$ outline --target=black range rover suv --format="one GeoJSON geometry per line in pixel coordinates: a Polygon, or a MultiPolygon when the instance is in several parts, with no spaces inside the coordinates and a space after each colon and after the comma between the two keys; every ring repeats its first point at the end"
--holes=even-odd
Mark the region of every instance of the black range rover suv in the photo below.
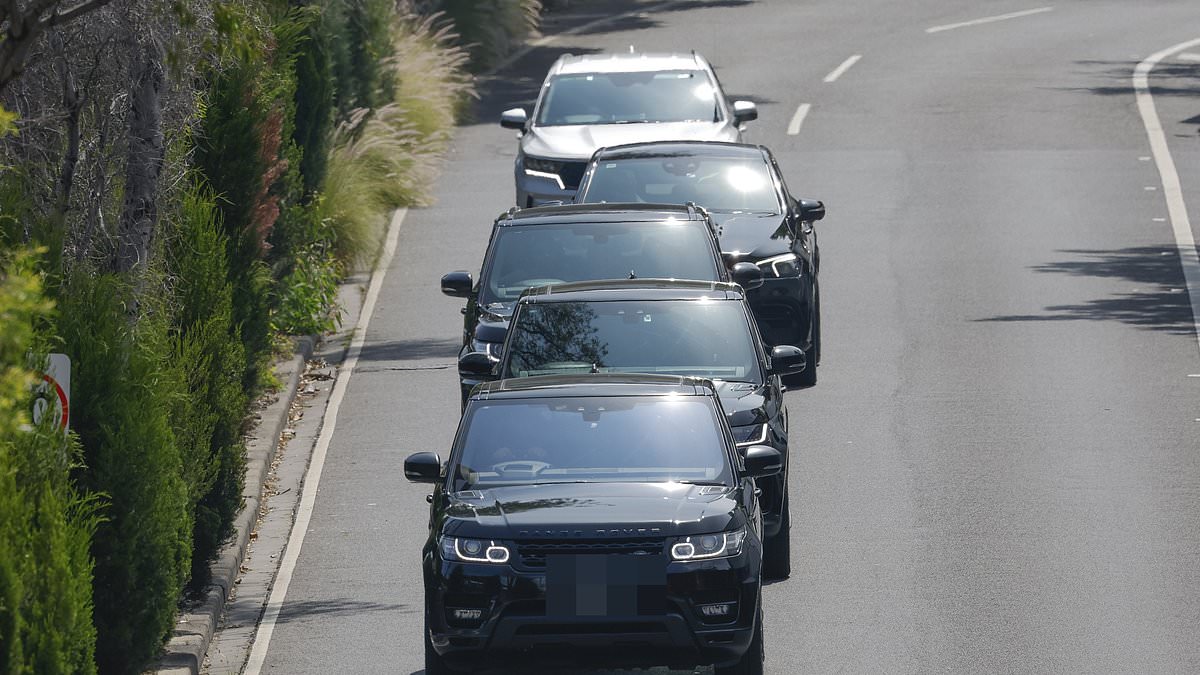
{"type": "Polygon", "coordinates": [[[809,367],[788,382],[807,387],[816,383],[821,341],[819,273],[820,255],[814,222],[824,218],[825,208],[821,201],[795,198],[789,191],[774,155],[764,146],[698,141],[663,141],[614,146],[598,149],[589,162],[575,199],[579,203],[632,202],[646,201],[678,203],[693,202],[707,210],[718,229],[721,248],[729,263],[751,262],[763,269],[764,283],[748,295],[767,345],[787,344],[805,348],[809,367]]]}
{"type": "MultiPolygon", "coordinates": [[[[677,280],[613,280],[572,283],[526,290],[516,306],[500,363],[493,371],[500,379],[554,374],[607,373],[650,373],[694,376],[712,379],[739,449],[760,444],[775,447],[784,457],[782,472],[760,482],[765,537],[764,574],[774,580],[790,575],[790,522],[787,486],[788,420],[780,378],[803,371],[806,356],[797,346],[779,345],[766,351],[741,287],[730,283],[677,280]]],[[[487,366],[486,360],[472,359],[477,366],[487,366]]]]}
{"type": "Polygon", "coordinates": [[[783,457],[769,445],[737,449],[710,381],[694,378],[647,375],[536,376],[479,385],[469,400],[446,464],[433,452],[417,452],[404,461],[408,480],[432,483],[429,539],[423,549],[426,673],[433,675],[486,664],[582,663],[624,666],[715,664],[720,675],[762,673],[761,514],[754,481],[779,472],[783,457]]]}
{"type": "MultiPolygon", "coordinates": [[[[742,262],[727,266],[721,257],[714,227],[705,211],[691,205],[603,204],[595,205],[563,205],[510,210],[496,219],[477,283],[467,271],[455,271],[441,277],[442,293],[467,299],[460,359],[476,351],[497,362],[508,321],[518,297],[529,287],[574,281],[621,278],[673,278],[736,282],[749,289],[762,284],[762,271],[754,264],[742,262]]],[[[463,401],[477,381],[470,373],[459,371],[463,401]]]]}

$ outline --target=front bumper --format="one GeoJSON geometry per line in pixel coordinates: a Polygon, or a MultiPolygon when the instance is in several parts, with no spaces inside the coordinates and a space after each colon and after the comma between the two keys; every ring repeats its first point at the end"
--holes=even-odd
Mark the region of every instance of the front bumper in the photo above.
{"type": "Polygon", "coordinates": [[[759,598],[761,547],[754,537],[739,557],[697,562],[667,562],[665,591],[638,589],[637,610],[582,616],[555,614],[548,609],[545,571],[518,568],[520,562],[498,565],[446,562],[435,552],[426,550],[426,612],[432,647],[451,664],[462,667],[501,663],[593,664],[611,666],[664,665],[686,667],[710,663],[725,664],[738,660],[750,645],[759,598]],[[733,603],[731,617],[703,618],[700,605],[733,603]],[[480,610],[479,618],[466,621],[455,618],[455,609],[480,610]]]}

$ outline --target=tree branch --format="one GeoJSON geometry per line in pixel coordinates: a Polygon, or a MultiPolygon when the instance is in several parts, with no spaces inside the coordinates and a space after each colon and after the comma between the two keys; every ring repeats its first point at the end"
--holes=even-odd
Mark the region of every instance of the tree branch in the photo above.
{"type": "Polygon", "coordinates": [[[84,0],[84,1],[64,11],[57,11],[45,20],[42,24],[46,27],[51,27],[61,25],[74,19],[82,15],[100,8],[110,3],[113,0],[84,0]]]}

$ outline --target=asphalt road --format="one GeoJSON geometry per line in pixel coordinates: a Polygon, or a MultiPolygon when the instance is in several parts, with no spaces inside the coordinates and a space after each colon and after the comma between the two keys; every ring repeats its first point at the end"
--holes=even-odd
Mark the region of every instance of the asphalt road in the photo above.
{"type": "MultiPolygon", "coordinates": [[[[794,194],[824,199],[830,215],[821,224],[824,349],[818,386],[787,394],[792,420],[793,576],[765,589],[769,672],[1200,672],[1200,376],[1200,354],[1160,179],[1135,101],[1130,74],[1149,54],[1200,36],[1200,2],[1075,0],[1009,19],[928,32],[931,28],[1040,8],[1037,2],[921,0],[695,0],[612,21],[539,47],[484,84],[477,122],[461,127],[430,208],[409,212],[330,446],[310,525],[262,670],[281,673],[414,673],[422,670],[420,550],[426,531],[426,489],[403,481],[401,466],[409,451],[448,449],[458,417],[455,360],[461,329],[460,303],[438,293],[438,277],[454,268],[477,271],[492,218],[512,203],[513,133],[497,126],[499,110],[531,98],[551,61],[562,52],[696,49],[713,61],[729,94],[760,102],[749,138],[774,148],[794,194]],[[802,103],[812,105],[796,135],[786,132],[802,103]],[[862,57],[832,83],[823,80],[853,54],[862,57]]],[[[1152,76],[1155,98],[1186,196],[1200,206],[1200,57],[1169,56],[1152,76]]],[[[575,3],[584,15],[646,3],[575,3]]]]}

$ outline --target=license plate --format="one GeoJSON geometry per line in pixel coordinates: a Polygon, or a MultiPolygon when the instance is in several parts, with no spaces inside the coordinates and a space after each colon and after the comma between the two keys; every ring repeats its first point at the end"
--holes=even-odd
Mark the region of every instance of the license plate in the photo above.
{"type": "Polygon", "coordinates": [[[614,555],[555,555],[547,557],[546,578],[546,615],[554,617],[614,617],[662,614],[665,597],[665,564],[660,556],[614,555]]]}

